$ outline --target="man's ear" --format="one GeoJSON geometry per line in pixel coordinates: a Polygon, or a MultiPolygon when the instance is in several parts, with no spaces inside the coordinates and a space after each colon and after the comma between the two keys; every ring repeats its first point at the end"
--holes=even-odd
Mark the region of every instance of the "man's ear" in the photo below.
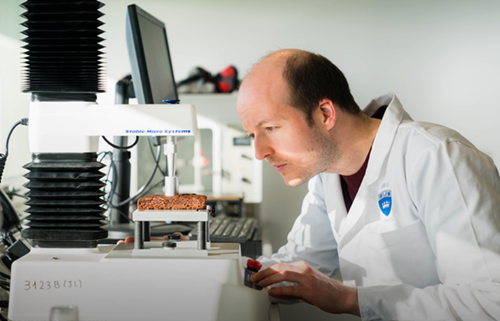
{"type": "Polygon", "coordinates": [[[337,119],[337,112],[336,107],[331,100],[327,99],[322,99],[319,104],[318,115],[320,119],[321,123],[327,131],[331,129],[335,126],[337,119]]]}

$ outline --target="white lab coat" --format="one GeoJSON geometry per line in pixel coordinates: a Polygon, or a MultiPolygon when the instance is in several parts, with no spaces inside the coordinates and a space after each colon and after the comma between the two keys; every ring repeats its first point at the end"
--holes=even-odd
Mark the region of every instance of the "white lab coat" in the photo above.
{"type": "Polygon", "coordinates": [[[274,263],[304,260],[330,277],[340,268],[344,284],[357,286],[362,320],[500,320],[500,181],[497,170],[490,158],[478,150],[457,132],[441,126],[413,121],[394,94],[388,94],[372,101],[363,111],[370,116],[382,105],[389,105],[384,115],[373,145],[365,176],[348,214],[345,207],[338,174],[320,173],[309,181],[309,191],[303,202],[302,211],[288,236],[288,242],[274,256],[259,258],[266,268],[274,263]]]}

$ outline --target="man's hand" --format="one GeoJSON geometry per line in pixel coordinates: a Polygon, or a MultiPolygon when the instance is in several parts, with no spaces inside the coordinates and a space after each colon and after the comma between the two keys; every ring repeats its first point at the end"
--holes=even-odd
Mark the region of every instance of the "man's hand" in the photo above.
{"type": "Polygon", "coordinates": [[[294,300],[299,299],[316,306],[322,310],[331,313],[348,313],[360,316],[359,306],[357,296],[357,289],[352,287],[347,286],[326,276],[303,261],[299,261],[291,263],[276,264],[252,276],[251,281],[264,287],[284,281],[295,282],[297,286],[274,287],[269,290],[269,295],[277,299],[286,300],[294,300]]]}

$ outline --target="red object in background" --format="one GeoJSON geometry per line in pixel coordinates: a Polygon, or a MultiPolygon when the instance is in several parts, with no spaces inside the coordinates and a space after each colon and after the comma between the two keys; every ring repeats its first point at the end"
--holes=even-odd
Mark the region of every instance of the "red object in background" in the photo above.
{"type": "Polygon", "coordinates": [[[229,66],[215,76],[216,88],[217,92],[224,93],[229,93],[237,89],[239,85],[238,74],[237,69],[233,66],[229,66]]]}

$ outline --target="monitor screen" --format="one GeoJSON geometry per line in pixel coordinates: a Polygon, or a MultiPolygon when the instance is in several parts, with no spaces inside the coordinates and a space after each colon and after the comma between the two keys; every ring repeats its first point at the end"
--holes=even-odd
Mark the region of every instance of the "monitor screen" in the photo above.
{"type": "Polygon", "coordinates": [[[126,37],[132,73],[132,78],[135,94],[139,104],[161,104],[165,100],[177,100],[178,98],[169,50],[165,26],[163,22],[157,19],[136,5],[129,5],[127,9],[126,26],[126,37]]]}

